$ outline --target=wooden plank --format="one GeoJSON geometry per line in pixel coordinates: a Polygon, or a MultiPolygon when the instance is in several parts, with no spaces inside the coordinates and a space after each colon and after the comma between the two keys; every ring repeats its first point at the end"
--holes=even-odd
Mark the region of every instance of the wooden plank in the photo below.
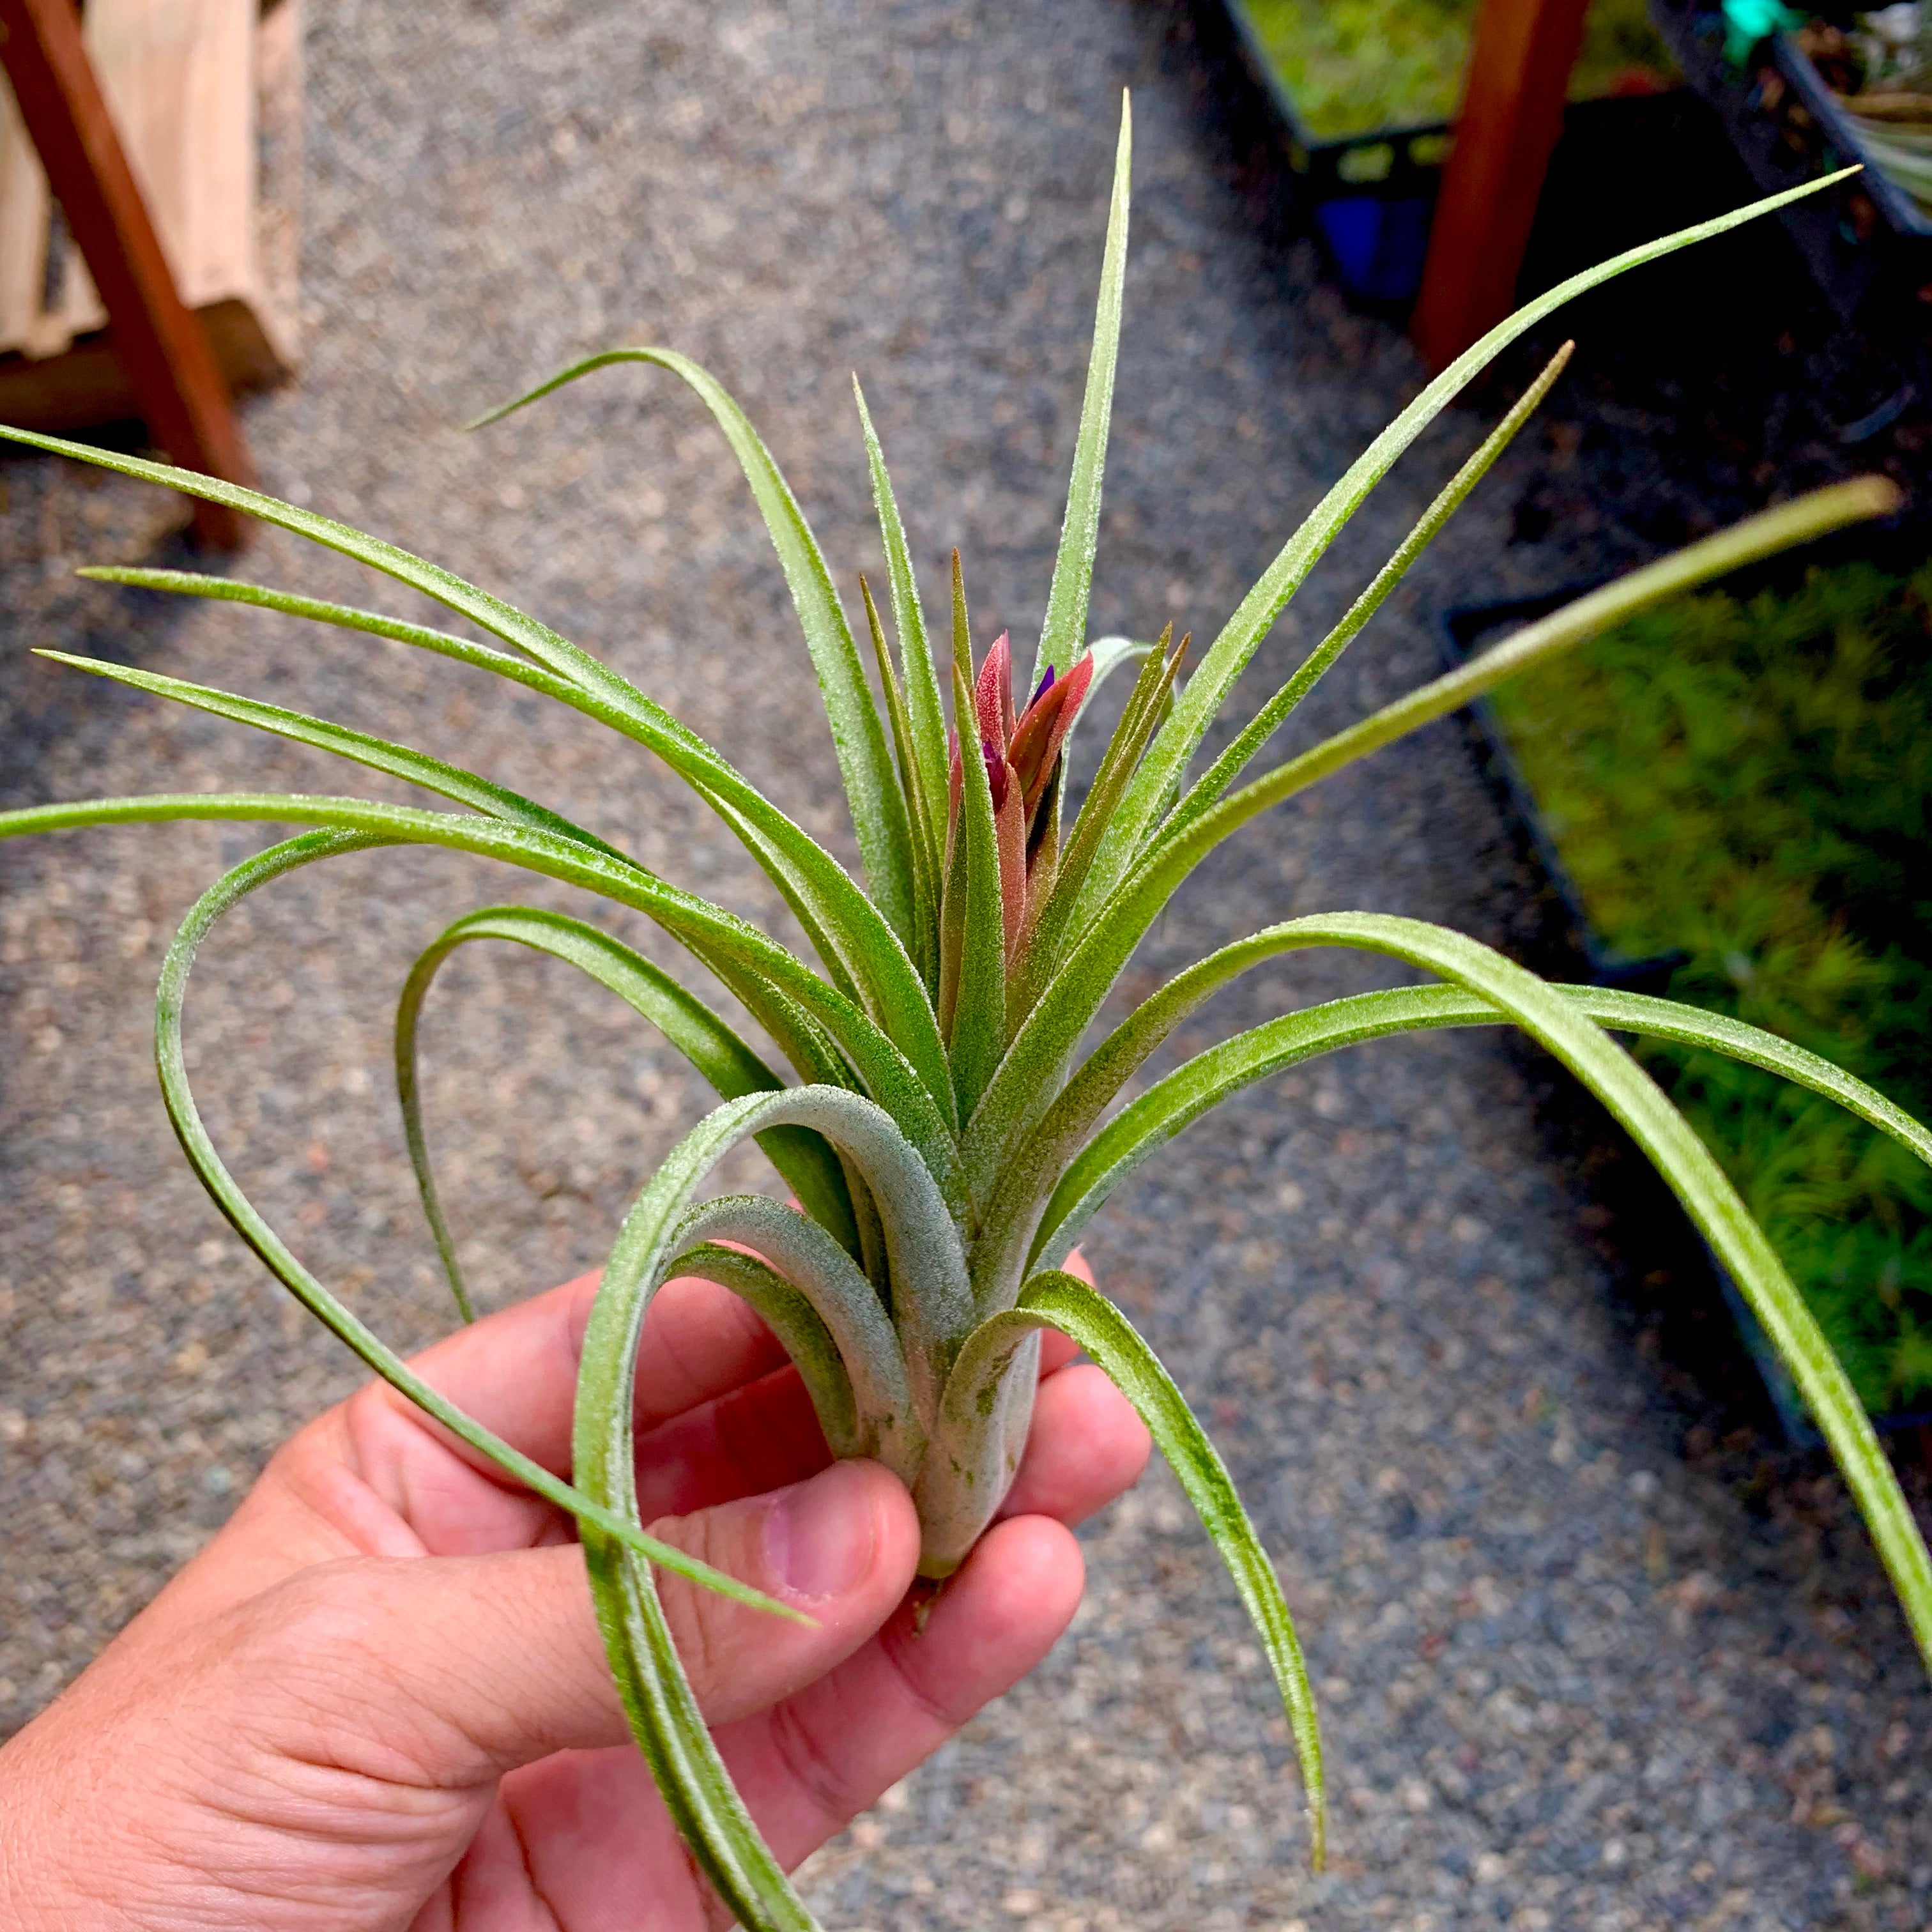
{"type": "MultiPolygon", "coordinates": [[[[126,372],[151,434],[178,465],[237,481],[247,481],[249,468],[224,382],[202,326],[182,302],[82,45],[79,20],[69,0],[0,0],[0,53],[22,115],[110,318],[112,344],[126,372]]],[[[232,549],[243,541],[244,520],[224,506],[196,502],[194,527],[202,542],[232,549]]]]}
{"type": "MultiPolygon", "coordinates": [[[[82,337],[60,354],[37,361],[16,356],[0,357],[0,423],[58,434],[142,415],[127,373],[104,333],[82,337]]],[[[248,304],[229,300],[196,312],[231,391],[269,386],[285,373],[267,352],[258,316],[248,304]]]]}
{"type": "MultiPolygon", "coordinates": [[[[183,302],[194,309],[253,288],[256,282],[253,201],[256,164],[253,68],[254,0],[88,0],[82,35],[90,63],[183,302]]],[[[78,255],[70,256],[57,308],[70,339],[104,326],[106,313],[78,255]]]]}
{"type": "MultiPolygon", "coordinates": [[[[300,0],[275,0],[256,21],[250,0],[92,0],[83,17],[82,40],[184,301],[202,315],[231,390],[280,382],[293,373],[296,357],[297,262],[302,143],[300,0]]],[[[10,406],[4,418],[27,427],[76,428],[129,412],[128,387],[97,355],[58,376],[10,365],[8,351],[39,359],[82,350],[78,340],[105,324],[105,312],[78,254],[64,245],[47,290],[50,200],[44,175],[4,80],[0,80],[0,392],[10,406]]]]}
{"type": "Polygon", "coordinates": [[[1474,32],[1468,76],[1432,224],[1421,290],[1410,328],[1418,347],[1432,369],[1443,368],[1509,313],[1551,152],[1560,134],[1568,77],[1580,50],[1588,0],[1482,0],[1474,32]]]}
{"type": "Polygon", "coordinates": [[[10,91],[0,87],[0,351],[25,350],[35,340],[43,304],[50,198],[44,172],[10,91]]]}

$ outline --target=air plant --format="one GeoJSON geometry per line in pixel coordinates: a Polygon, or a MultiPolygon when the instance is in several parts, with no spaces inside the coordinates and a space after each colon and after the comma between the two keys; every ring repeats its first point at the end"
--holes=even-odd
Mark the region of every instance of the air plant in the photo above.
{"type": "Polygon", "coordinates": [[[1873,478],[1815,491],[1636,571],[1256,778],[1242,774],[1515,435],[1559,374],[1567,344],[1456,475],[1342,620],[1204,772],[1188,770],[1240,671],[1345,520],[1415,437],[1497,352],[1574,294],[1789,202],[1802,188],[1628,252],[1538,297],[1430,382],[1308,515],[1182,682],[1182,642],[1085,641],[1120,314],[1129,207],[1130,123],[1123,115],[1092,350],[1062,534],[1024,706],[1016,705],[1006,637],[974,663],[963,578],[955,556],[949,650],[938,665],[879,437],[856,399],[880,526],[897,656],[869,587],[861,586],[882,708],[808,520],[740,408],[705,370],[668,349],[617,350],[567,369],[521,403],[614,362],[656,364],[698,392],[738,458],[777,550],[816,669],[865,868],[862,886],[725,759],[620,676],[536,620],[437,567],[326,518],[208,478],[16,430],[15,440],[232,506],[362,561],[474,622],[496,645],[226,578],[141,568],[88,572],[105,580],[261,606],[478,665],[592,716],[664,760],[736,833],[799,918],[817,965],[534,801],[426,754],[240,696],[113,664],[61,660],[390,773],[466,808],[433,812],[349,797],[200,794],[52,804],[0,815],[0,836],[130,820],[244,820],[310,827],[232,869],[189,912],[166,956],[158,1000],[158,1063],[167,1110],[190,1163],[224,1214],[273,1274],[375,1370],[461,1438],[577,1518],[610,1660],[634,1732],[694,1856],[746,1927],[808,1928],[813,1922],[739,1801],[687,1687],[658,1603],[652,1564],[791,1615],[644,1533],[634,1493],[630,1385],[648,1304],[671,1275],[701,1275],[738,1293],[765,1318],[797,1365],[833,1453],[878,1458],[912,1491],[922,1528],[922,1574],[943,1580],[998,1508],[1027,1438],[1041,1328],[1064,1331],[1115,1380],[1148,1423],[1226,1562],[1273,1667],[1298,1750],[1318,1863],[1323,1838],[1322,1746],[1301,1652],[1276,1575],[1214,1450],[1163,1368],[1117,1307],[1060,1265],[1094,1210],[1166,1142],[1238,1088],[1360,1040],[1437,1028],[1514,1023],[1593,1090],[1663,1172],[1738,1282],[1791,1368],[1866,1517],[1922,1652],[1932,1657],[1932,1564],[1867,1418],[1784,1268],[1718,1166],[1612,1032],[1679,1041],[1770,1070],[1834,1100],[1930,1160],[1932,1135],[1874,1090],[1813,1055],[1736,1020],[1625,992],[1548,984],[1475,940],[1415,920],[1352,912],[1291,919],[1203,958],[1151,995],[1082,1058],[1081,1040],[1147,930],[1203,857],[1256,815],[1528,666],[1684,587],[1894,505],[1893,487],[1873,478]],[[570,1484],[534,1465],[426,1386],[299,1261],[237,1186],[196,1113],[182,1052],[182,1005],[196,947],[248,893],[318,860],[396,844],[484,854],[646,914],[712,973],[790,1064],[788,1080],[700,1000],[598,926],[547,910],[497,906],[458,920],[424,952],[402,992],[395,1036],[399,1099],[425,1209],[464,1317],[470,1306],[433,1178],[416,1070],[418,1018],[442,962],[470,942],[506,940],[571,962],[652,1022],[721,1096],[636,1196],[604,1270],[583,1349],[570,1484]],[[1432,981],[1328,1000],[1224,1040],[1112,1111],[1133,1072],[1214,991],[1269,957],[1312,946],[1378,952],[1432,981]],[[1064,824],[1069,739],[1103,677],[1138,663],[1130,694],[1076,814],[1064,824]],[[753,1137],[792,1194],[693,1200],[721,1156],[753,1137]]]}

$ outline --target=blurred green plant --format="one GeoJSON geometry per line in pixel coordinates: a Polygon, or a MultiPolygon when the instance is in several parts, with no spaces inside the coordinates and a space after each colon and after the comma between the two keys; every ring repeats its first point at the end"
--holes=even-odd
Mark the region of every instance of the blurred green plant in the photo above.
{"type": "Polygon", "coordinates": [[[380,1375],[506,1470],[577,1516],[612,1667],[636,1737],[698,1864],[743,1925],[804,1932],[813,1922],[740,1802],[692,1697],[658,1602],[652,1564],[764,1603],[643,1532],[635,1495],[631,1385],[650,1298],[673,1274],[703,1274],[742,1295],[796,1360],[835,1454],[876,1456],[907,1481],[922,1523],[922,1573],[945,1578],[993,1516],[1012,1477],[1031,1418],[1039,1330],[1061,1330],[1112,1376],[1140,1412],[1216,1544],[1265,1647],[1298,1751],[1318,1864],[1324,1834],[1320,1736],[1299,1646],[1275,1574],[1217,1455],[1172,1381],[1119,1310],[1058,1265],[1112,1190],[1228,1093],[1351,1042],[1436,1027],[1514,1023],[1600,1096],[1678,1192],[1786,1356],[1865,1516],[1922,1652],[1932,1656],[1932,1562],[1862,1406],[1769,1244],[1714,1160],[1607,1027],[1684,1042],[1779,1072],[1932,1157],[1932,1136],[1870,1088],[1770,1034],[1688,1006],[1546,983],[1474,940],[1415,920],[1354,912],[1292,919],[1209,956],[1151,994],[1083,1059],[1079,1043],[1144,936],[1198,863],[1240,826],[1324,777],[1631,614],[1738,566],[1896,505],[1891,484],[1865,478],[1768,511],[1581,599],[1471,663],[1244,784],[1242,774],[1527,420],[1568,358],[1567,345],[1452,479],[1339,624],[1201,776],[1187,771],[1243,669],[1327,546],[1406,448],[1499,350],[1579,292],[1811,191],[1804,187],[1626,253],[1540,296],[1429,383],[1309,513],[1180,685],[1181,646],[1085,640],[1126,267],[1131,124],[1123,110],[1093,345],[1064,524],[1026,705],[1016,704],[1004,639],[974,665],[962,573],[954,562],[950,644],[936,658],[882,449],[859,398],[898,651],[861,580],[882,708],[807,519],[736,403],[700,368],[668,349],[615,350],[566,370],[523,402],[614,363],[652,364],[686,382],[707,404],[746,475],[778,554],[817,673],[866,875],[864,889],[728,761],[619,675],[536,620],[439,568],[328,518],[210,478],[16,430],[14,440],[226,503],[368,564],[470,620],[506,650],[364,611],[215,577],[137,568],[94,570],[105,580],[258,605],[482,666],[597,719],[667,763],[732,830],[798,915],[818,967],[534,801],[426,754],[212,688],[105,662],[64,661],[404,778],[466,808],[447,813],[345,797],[195,793],[53,804],[0,814],[0,836],[120,822],[229,820],[310,826],[230,871],[190,911],[166,956],[156,1014],[164,1101],[191,1165],[223,1212],[276,1276],[380,1375]],[[592,923],[512,905],[470,915],[434,940],[408,980],[398,1012],[395,1068],[411,1155],[460,1309],[469,1304],[431,1170],[414,1064],[417,1017],[440,963],[460,945],[493,938],[574,963],[654,1023],[721,1095],[637,1196],[604,1270],[582,1348],[571,1484],[540,1468],[430,1390],[298,1259],[236,1184],[201,1122],[187,1078],[182,1009],[196,947],[246,894],[298,868],[350,851],[406,843],[489,856],[644,914],[716,975],[792,1068],[789,1083],[704,1003],[592,923]],[[1392,957],[1437,982],[1352,996],[1282,1016],[1190,1060],[1107,1119],[1135,1070],[1215,991],[1272,956],[1314,946],[1392,957]],[[1061,826],[1066,734],[1102,677],[1138,660],[1139,672],[1077,814],[1061,826]],[[754,1137],[797,1199],[695,1197],[718,1160],[754,1137]]]}
{"type": "MultiPolygon", "coordinates": [[[[1236,0],[1248,17],[1262,50],[1282,79],[1307,135],[1320,142],[1452,120],[1456,113],[1478,0],[1236,0]]],[[[1635,75],[1656,87],[1668,86],[1678,78],[1676,65],[1640,0],[1594,0],[1586,16],[1583,45],[1570,76],[1570,98],[1589,100],[1626,86],[1635,75]]]]}
{"type": "MultiPolygon", "coordinates": [[[[1790,595],[1706,593],[1636,618],[1577,653],[1502,688],[1492,700],[1594,924],[1616,951],[1633,958],[1682,951],[1671,996],[1776,1030],[1882,1088],[1918,1115],[1932,1114],[1932,568],[1907,578],[1856,563],[1813,573],[1790,595]]],[[[1694,1051],[1651,1045],[1641,1054],[1720,1159],[1775,1244],[1870,1411],[1912,1409],[1932,1402],[1932,1174],[1892,1141],[1762,1072],[1694,1051]]]]}

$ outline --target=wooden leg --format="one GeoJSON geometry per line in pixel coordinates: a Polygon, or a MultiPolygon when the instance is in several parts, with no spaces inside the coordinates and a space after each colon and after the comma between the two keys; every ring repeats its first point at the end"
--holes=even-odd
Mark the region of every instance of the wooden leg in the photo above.
{"type": "MultiPolygon", "coordinates": [[[[110,339],[152,435],[176,465],[237,482],[249,481],[249,466],[222,375],[200,320],[182,302],[83,47],[74,0],[0,0],[0,57],[66,223],[108,313],[110,339]]],[[[201,542],[230,550],[242,546],[250,525],[227,506],[195,501],[194,530],[201,542]]]]}
{"type": "Polygon", "coordinates": [[[1430,368],[1441,369],[1509,313],[1549,160],[1559,134],[1569,75],[1580,46],[1588,0],[1482,0],[1475,28],[1469,73],[1434,219],[1412,334],[1430,368]]]}

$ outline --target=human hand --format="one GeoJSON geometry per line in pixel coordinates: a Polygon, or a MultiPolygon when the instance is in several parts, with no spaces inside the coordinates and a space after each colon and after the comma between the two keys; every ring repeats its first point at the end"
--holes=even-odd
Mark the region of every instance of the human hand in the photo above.
{"type": "MultiPolygon", "coordinates": [[[[727,1922],[688,1858],[624,1725],[569,1518],[516,1486],[380,1382],[319,1418],[282,1448],[223,1531],[50,1708],[0,1750],[0,1924],[23,1932],[687,1932],[727,1922]]],[[[725,1290],[688,1279],[667,1283],[651,1307],[639,1360],[636,1418],[640,1515],[654,1534],[811,1614],[809,1629],[661,1576],[664,1604],[698,1701],[760,1829],[790,1868],[1040,1660],[1071,1618],[1084,1578],[1071,1525],[1131,1484],[1148,1454],[1146,1432],[1111,1383],[1049,1333],[1028,1453],[1004,1510],[916,1628],[910,1600],[920,1534],[904,1489],[876,1463],[831,1464],[804,1389],[763,1324],[725,1290]]],[[[419,1372],[460,1406],[552,1470],[566,1471],[577,1362],[596,1278],[587,1276],[460,1330],[418,1358],[419,1372]]]]}

